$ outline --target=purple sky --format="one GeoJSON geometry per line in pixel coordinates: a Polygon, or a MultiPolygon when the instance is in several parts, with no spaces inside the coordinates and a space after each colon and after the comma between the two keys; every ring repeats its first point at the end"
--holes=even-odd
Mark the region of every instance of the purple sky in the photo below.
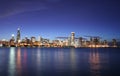
{"type": "Polygon", "coordinates": [[[10,38],[12,33],[14,33],[16,37],[16,33],[17,29],[19,26],[21,29],[21,35],[23,39],[26,36],[30,37],[33,36],[38,37],[39,35],[43,37],[53,39],[58,36],[70,36],[70,34],[73,30],[76,34],[76,36],[82,36],[86,35],[99,36],[103,37],[103,39],[110,39],[115,38],[119,39],[120,37],[120,2],[117,1],[119,0],[28,0],[30,1],[24,0],[1,0],[0,3],[0,39],[7,38],[5,39],[9,39],[10,38]]]}

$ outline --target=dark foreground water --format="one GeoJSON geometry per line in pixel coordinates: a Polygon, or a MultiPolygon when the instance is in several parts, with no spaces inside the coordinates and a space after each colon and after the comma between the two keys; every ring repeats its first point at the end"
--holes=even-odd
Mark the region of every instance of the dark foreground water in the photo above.
{"type": "Polygon", "coordinates": [[[81,48],[77,49],[73,48],[15,48],[11,47],[13,48],[0,48],[0,76],[120,76],[120,49],[118,48],[99,48],[95,49],[85,48],[81,48]]]}

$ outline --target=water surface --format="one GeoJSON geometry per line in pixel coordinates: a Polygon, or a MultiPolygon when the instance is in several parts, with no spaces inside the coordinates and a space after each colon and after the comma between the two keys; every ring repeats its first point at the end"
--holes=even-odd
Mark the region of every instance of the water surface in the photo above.
{"type": "Polygon", "coordinates": [[[79,49],[71,48],[16,48],[12,47],[10,48],[0,48],[0,76],[120,76],[120,49],[118,48],[93,48],[77,48],[79,49]]]}

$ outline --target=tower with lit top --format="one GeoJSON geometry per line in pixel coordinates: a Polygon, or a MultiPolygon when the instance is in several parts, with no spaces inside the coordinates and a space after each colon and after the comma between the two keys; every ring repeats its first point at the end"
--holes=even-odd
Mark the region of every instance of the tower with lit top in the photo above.
{"type": "Polygon", "coordinates": [[[71,46],[74,46],[75,42],[75,32],[71,32],[71,46]]]}
{"type": "Polygon", "coordinates": [[[12,40],[15,40],[14,35],[15,34],[10,35],[12,36],[12,40]]]}
{"type": "Polygon", "coordinates": [[[20,43],[20,28],[17,29],[17,33],[16,42],[19,43],[20,43]]]}

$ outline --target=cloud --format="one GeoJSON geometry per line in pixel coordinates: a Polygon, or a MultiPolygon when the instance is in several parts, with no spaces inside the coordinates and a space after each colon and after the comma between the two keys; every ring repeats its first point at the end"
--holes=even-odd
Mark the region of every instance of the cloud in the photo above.
{"type": "Polygon", "coordinates": [[[39,0],[41,1],[35,0],[31,0],[29,1],[13,1],[9,2],[5,1],[1,2],[3,1],[0,1],[0,18],[3,17],[14,15],[26,12],[37,11],[44,9],[47,9],[48,7],[48,3],[53,2],[57,2],[61,0],[39,0]]]}

